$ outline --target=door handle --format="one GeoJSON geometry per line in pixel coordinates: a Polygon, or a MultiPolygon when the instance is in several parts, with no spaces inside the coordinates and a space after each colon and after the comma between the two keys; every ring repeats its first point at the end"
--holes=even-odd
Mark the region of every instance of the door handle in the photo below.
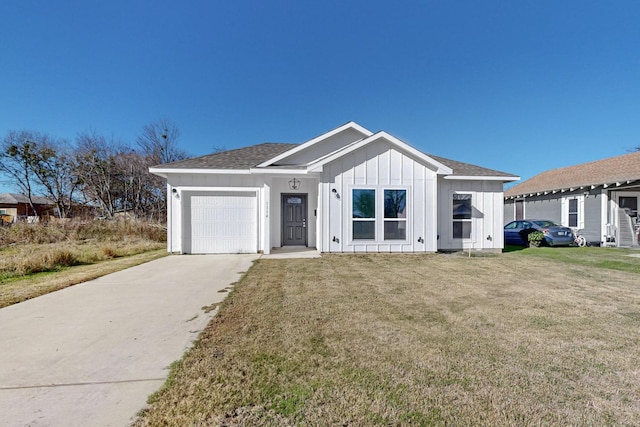
{"type": "Polygon", "coordinates": [[[306,228],[306,219],[303,219],[302,223],[302,227],[305,228],[306,228]]]}

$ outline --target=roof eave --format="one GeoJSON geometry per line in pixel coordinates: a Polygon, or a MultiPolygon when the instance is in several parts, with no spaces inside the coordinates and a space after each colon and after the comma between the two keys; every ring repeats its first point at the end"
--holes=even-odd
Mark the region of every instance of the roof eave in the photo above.
{"type": "Polygon", "coordinates": [[[444,177],[444,179],[453,180],[474,180],[491,181],[495,181],[510,182],[520,180],[520,177],[516,176],[508,176],[472,175],[449,175],[444,177]]]}
{"type": "Polygon", "coordinates": [[[261,167],[255,167],[250,169],[250,174],[266,174],[281,175],[285,174],[290,175],[305,175],[310,173],[309,169],[303,168],[289,168],[283,167],[277,168],[261,167]]]}
{"type": "Polygon", "coordinates": [[[602,189],[606,189],[612,187],[619,187],[630,184],[637,180],[620,180],[622,181],[609,182],[593,184],[589,183],[576,185],[567,187],[547,189],[539,189],[507,195],[504,197],[510,199],[531,197],[552,194],[570,192],[578,190],[593,190],[602,186],[602,189]]]}
{"type": "Polygon", "coordinates": [[[204,169],[196,168],[155,168],[151,167],[153,168],[149,168],[149,172],[156,175],[166,178],[169,174],[251,174],[251,168],[241,169],[214,169],[202,168],[204,169]]]}

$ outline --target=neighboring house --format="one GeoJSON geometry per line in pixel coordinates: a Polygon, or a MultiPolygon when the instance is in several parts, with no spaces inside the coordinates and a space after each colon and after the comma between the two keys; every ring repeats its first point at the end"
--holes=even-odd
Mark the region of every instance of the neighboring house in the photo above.
{"type": "MultiPolygon", "coordinates": [[[[31,220],[36,217],[30,204],[27,196],[21,194],[7,193],[2,193],[0,196],[0,213],[3,223],[12,223],[21,220],[31,220]]],[[[32,199],[38,217],[46,217],[54,215],[55,207],[53,203],[47,198],[37,196],[33,196],[32,199]]]]}
{"type": "Polygon", "coordinates": [[[548,219],[581,231],[588,243],[623,247],[638,246],[638,206],[640,195],[640,151],[628,154],[573,166],[546,171],[505,191],[504,217],[506,222],[516,219],[529,218],[548,219]]]}
{"type": "Polygon", "coordinates": [[[352,121],[302,144],[267,143],[152,167],[149,171],[167,179],[168,203],[168,251],[180,253],[270,253],[271,249],[286,246],[308,246],[323,252],[428,252],[462,249],[500,251],[503,247],[503,183],[520,179],[510,174],[425,154],[386,132],[373,133],[352,121]]]}

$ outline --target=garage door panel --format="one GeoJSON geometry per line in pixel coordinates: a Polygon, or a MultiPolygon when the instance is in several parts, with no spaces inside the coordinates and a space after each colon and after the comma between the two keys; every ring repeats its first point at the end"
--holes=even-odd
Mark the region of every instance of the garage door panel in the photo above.
{"type": "Polygon", "coordinates": [[[191,209],[190,240],[191,253],[257,253],[257,201],[255,193],[216,193],[214,194],[195,194],[190,197],[190,205],[191,209]]]}

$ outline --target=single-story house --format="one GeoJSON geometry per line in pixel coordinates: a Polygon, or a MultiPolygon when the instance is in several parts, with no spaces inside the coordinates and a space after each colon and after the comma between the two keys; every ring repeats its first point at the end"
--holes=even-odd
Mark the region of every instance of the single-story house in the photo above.
{"type": "Polygon", "coordinates": [[[499,251],[503,248],[503,184],[520,178],[514,175],[426,154],[384,131],[374,133],[352,121],[301,144],[266,143],[151,167],[151,172],[167,179],[168,203],[168,251],[174,253],[270,253],[271,249],[286,246],[308,246],[324,253],[343,252],[430,252],[461,249],[499,251]]]}
{"type": "Polygon", "coordinates": [[[33,206],[35,208],[37,215],[34,213],[27,196],[21,194],[9,193],[2,193],[0,196],[0,214],[3,223],[12,223],[21,220],[26,220],[31,221],[38,217],[45,217],[54,215],[55,205],[48,198],[37,196],[32,196],[33,206]]]}
{"type": "Polygon", "coordinates": [[[627,247],[638,246],[638,200],[640,196],[640,151],[568,167],[550,170],[535,176],[505,191],[504,217],[506,222],[517,219],[529,218],[548,219],[580,231],[589,244],[627,247]]]}

